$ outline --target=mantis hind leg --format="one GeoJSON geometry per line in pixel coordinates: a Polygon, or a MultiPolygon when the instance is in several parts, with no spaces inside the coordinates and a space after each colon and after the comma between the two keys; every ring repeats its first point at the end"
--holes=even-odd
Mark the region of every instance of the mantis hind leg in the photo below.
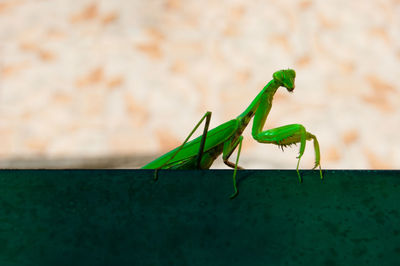
{"type": "Polygon", "coordinates": [[[292,124],[284,126],[275,128],[261,132],[253,136],[256,141],[263,143],[270,143],[283,147],[289,145],[293,144],[300,143],[300,147],[297,165],[296,169],[298,176],[299,182],[303,182],[298,169],[299,167],[300,160],[304,153],[306,144],[306,140],[314,140],[315,162],[314,170],[318,165],[319,167],[321,180],[323,178],[321,169],[320,160],[320,155],[319,144],[316,137],[312,134],[306,131],[303,125],[299,124],[292,124]]]}
{"type": "Polygon", "coordinates": [[[177,150],[164,164],[159,167],[155,169],[154,177],[154,181],[158,179],[158,170],[163,168],[170,161],[177,155],[187,142],[204,120],[205,118],[206,120],[201,141],[196,164],[196,168],[199,168],[202,157],[204,150],[205,142],[210,122],[212,113],[208,110],[203,116],[186,138],[183,143],[177,150]]]}

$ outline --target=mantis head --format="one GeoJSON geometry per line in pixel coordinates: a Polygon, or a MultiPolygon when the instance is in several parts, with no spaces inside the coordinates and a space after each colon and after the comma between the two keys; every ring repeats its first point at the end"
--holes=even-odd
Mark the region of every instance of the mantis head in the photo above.
{"type": "Polygon", "coordinates": [[[273,75],[273,79],[281,86],[282,86],[286,87],[289,92],[291,92],[294,90],[295,86],[295,79],[296,73],[295,71],[291,69],[286,69],[288,70],[282,70],[276,71],[273,75]]]}

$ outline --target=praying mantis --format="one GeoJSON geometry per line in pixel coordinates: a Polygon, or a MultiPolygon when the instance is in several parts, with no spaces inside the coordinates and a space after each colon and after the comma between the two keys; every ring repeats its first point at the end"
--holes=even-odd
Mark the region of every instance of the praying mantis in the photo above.
{"type": "Polygon", "coordinates": [[[142,169],[155,169],[155,174],[154,179],[157,180],[159,169],[209,169],[216,158],[222,154],[223,162],[228,166],[234,169],[233,176],[233,185],[234,191],[230,198],[233,199],[238,195],[238,191],[236,181],[236,175],[237,169],[244,169],[238,165],[242,144],[243,138],[242,134],[252,118],[254,117],[252,129],[252,136],[257,142],[274,144],[280,146],[282,149],[288,145],[300,143],[300,148],[296,170],[300,184],[302,179],[298,169],[300,160],[304,153],[306,144],[306,140],[313,140],[315,156],[315,164],[312,170],[319,166],[320,179],[323,179],[320,161],[320,153],[319,144],[316,136],[307,131],[303,125],[299,124],[291,124],[262,131],[271,108],[274,95],[279,87],[285,87],[289,93],[294,91],[296,72],[292,69],[286,69],[277,71],[273,73],[273,78],[261,91],[242,114],[233,119],[222,124],[208,131],[211,116],[211,112],[206,112],[181,145],[142,167],[142,169]],[[203,134],[193,140],[189,141],[190,138],[204,120],[206,118],[203,134]],[[229,158],[238,146],[236,163],[229,161],[229,158]]]}

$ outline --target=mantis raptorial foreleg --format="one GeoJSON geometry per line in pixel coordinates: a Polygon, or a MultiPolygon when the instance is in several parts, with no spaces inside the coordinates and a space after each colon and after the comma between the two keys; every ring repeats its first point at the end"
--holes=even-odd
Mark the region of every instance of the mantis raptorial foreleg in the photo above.
{"type": "Polygon", "coordinates": [[[323,178],[321,169],[320,164],[320,153],[318,141],[314,135],[310,133],[305,130],[304,126],[297,124],[290,124],[292,125],[287,125],[263,131],[253,136],[255,140],[261,143],[271,143],[282,146],[281,147],[293,144],[300,143],[300,147],[297,166],[296,169],[298,176],[300,182],[303,182],[298,169],[299,167],[300,160],[304,153],[306,144],[306,140],[314,140],[315,162],[314,170],[318,165],[319,167],[321,180],[323,178]]]}
{"type": "Polygon", "coordinates": [[[242,145],[243,136],[240,136],[237,141],[232,144],[231,139],[230,139],[224,143],[223,152],[223,160],[226,165],[230,167],[234,168],[233,180],[234,192],[230,197],[231,199],[237,196],[238,192],[236,182],[236,173],[237,169],[242,169],[242,167],[239,167],[238,164],[239,159],[242,145]],[[234,164],[228,160],[231,155],[238,145],[239,145],[238,153],[237,154],[236,163],[234,164]]]}
{"type": "Polygon", "coordinates": [[[200,165],[200,164],[204,150],[205,142],[206,139],[212,113],[208,111],[204,115],[189,134],[187,138],[185,139],[183,143],[176,151],[167,161],[157,168],[155,169],[154,180],[158,180],[158,170],[163,168],[166,165],[175,157],[188,141],[190,138],[205,119],[206,119],[205,125],[200,145],[196,163],[196,167],[197,169],[200,165]]]}

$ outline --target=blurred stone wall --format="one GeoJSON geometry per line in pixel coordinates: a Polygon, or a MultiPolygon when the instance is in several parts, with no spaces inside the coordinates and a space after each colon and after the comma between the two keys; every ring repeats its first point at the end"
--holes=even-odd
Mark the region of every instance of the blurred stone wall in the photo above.
{"type": "MultiPolygon", "coordinates": [[[[207,110],[212,111],[212,127],[235,117],[243,111],[272,76],[274,71],[284,68],[293,68],[297,71],[296,88],[293,95],[282,89],[277,92],[265,129],[292,123],[300,123],[319,138],[322,154],[322,167],[327,168],[400,168],[400,140],[398,136],[400,124],[400,89],[397,81],[400,76],[400,2],[396,0],[347,1],[343,0],[218,1],[174,0],[133,1],[127,0],[102,1],[70,0],[0,0],[0,158],[53,158],[160,154],[180,144],[207,110]]],[[[284,153],[274,145],[258,143],[252,139],[249,128],[245,133],[240,163],[244,168],[294,168],[299,146],[286,149],[284,153]]],[[[314,159],[312,143],[309,142],[301,164],[302,168],[312,167],[314,159]]],[[[214,167],[224,167],[220,159],[214,167]]]]}

